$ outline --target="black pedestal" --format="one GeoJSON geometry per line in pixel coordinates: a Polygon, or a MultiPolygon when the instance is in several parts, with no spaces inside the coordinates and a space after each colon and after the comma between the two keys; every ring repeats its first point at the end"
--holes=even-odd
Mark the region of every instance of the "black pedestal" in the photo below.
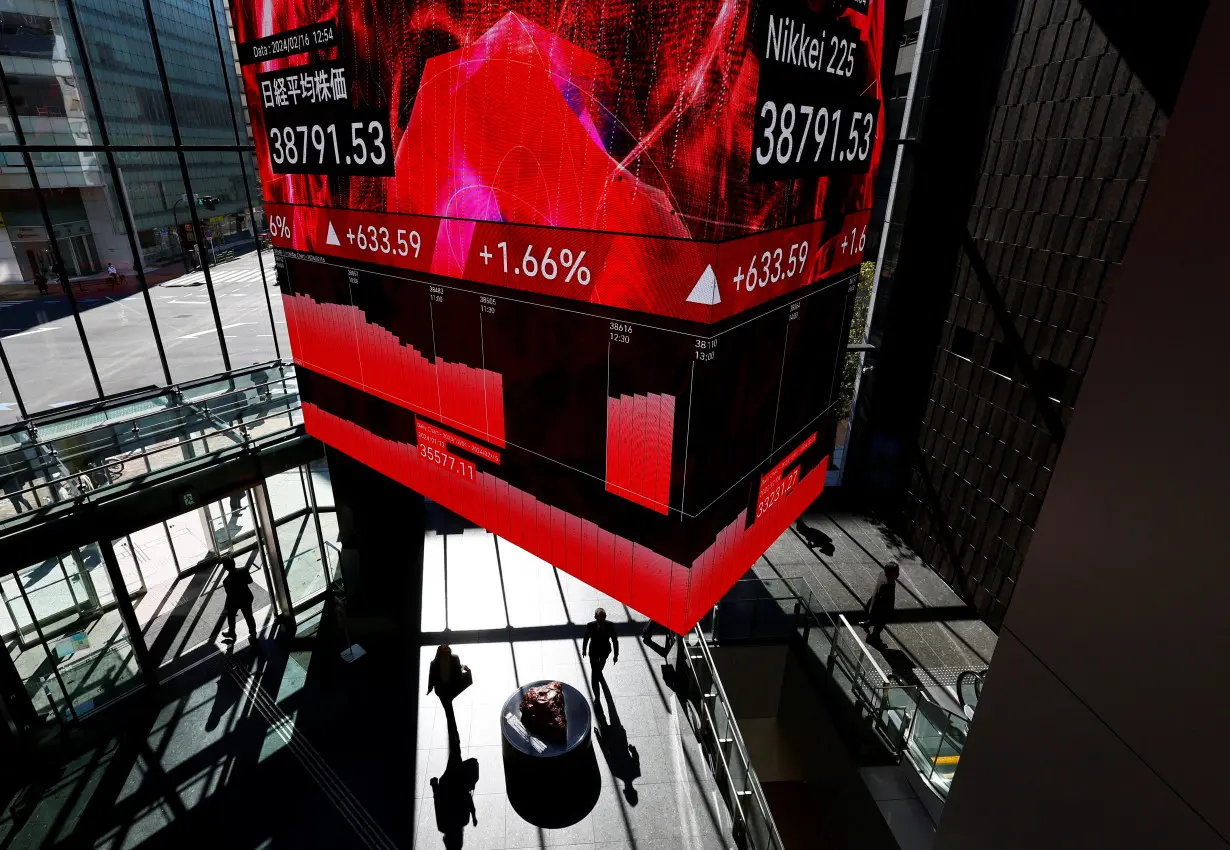
{"type": "Polygon", "coordinates": [[[561,682],[565,702],[566,736],[563,741],[546,741],[536,736],[521,724],[520,701],[525,690],[552,681],[544,680],[527,684],[510,695],[501,710],[500,721],[503,740],[503,758],[509,801],[520,816],[529,823],[545,828],[561,828],[578,822],[592,810],[602,788],[592,741],[592,712],[587,698],[574,687],[561,682]]]}

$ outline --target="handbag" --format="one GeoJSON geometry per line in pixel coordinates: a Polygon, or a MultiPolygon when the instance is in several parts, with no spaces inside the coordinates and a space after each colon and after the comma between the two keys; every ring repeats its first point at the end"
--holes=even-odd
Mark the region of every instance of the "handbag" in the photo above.
{"type": "Polygon", "coordinates": [[[460,683],[458,687],[457,694],[464,692],[469,687],[473,684],[473,677],[471,669],[467,665],[462,665],[461,672],[460,683]]]}

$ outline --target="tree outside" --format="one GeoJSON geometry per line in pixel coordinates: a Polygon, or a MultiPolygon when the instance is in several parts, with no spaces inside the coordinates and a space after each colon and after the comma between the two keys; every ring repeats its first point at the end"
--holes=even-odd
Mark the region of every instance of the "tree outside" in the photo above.
{"type": "MultiPolygon", "coordinates": [[[[869,260],[861,265],[852,318],[848,339],[848,344],[860,344],[864,342],[866,323],[875,273],[875,263],[869,260]]],[[[838,422],[849,421],[855,388],[862,360],[860,354],[856,352],[847,354],[843,370],[837,405],[838,422]]]]}

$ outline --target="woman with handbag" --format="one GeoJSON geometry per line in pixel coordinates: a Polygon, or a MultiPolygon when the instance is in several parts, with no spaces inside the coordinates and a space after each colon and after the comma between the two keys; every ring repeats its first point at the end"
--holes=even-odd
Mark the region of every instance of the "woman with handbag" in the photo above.
{"type": "Polygon", "coordinates": [[[459,746],[459,736],[452,704],[454,699],[473,683],[472,672],[468,666],[462,665],[457,655],[453,654],[449,645],[442,645],[437,648],[436,654],[429,667],[427,693],[436,692],[445,711],[449,729],[450,742],[456,740],[459,746]]]}

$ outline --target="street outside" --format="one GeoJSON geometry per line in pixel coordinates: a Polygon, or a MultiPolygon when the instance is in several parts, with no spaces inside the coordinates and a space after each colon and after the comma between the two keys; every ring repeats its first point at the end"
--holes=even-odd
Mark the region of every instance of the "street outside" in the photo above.
{"type": "MultiPolygon", "coordinates": [[[[0,285],[0,340],[29,414],[97,398],[68,299],[53,286],[53,294],[40,297],[32,285],[0,285]]],[[[133,274],[128,274],[123,285],[111,285],[104,279],[72,284],[103,390],[107,395],[166,383],[152,334],[146,303],[133,274]]],[[[284,313],[278,292],[272,251],[262,251],[265,280],[255,251],[209,268],[232,368],[290,357],[284,313]],[[272,325],[266,301],[266,291],[272,306],[272,325]]],[[[176,275],[174,266],[151,275],[150,296],[174,383],[184,382],[224,371],[213,314],[202,270],[176,275]]],[[[20,412],[7,378],[0,372],[0,426],[20,420],[20,412]]]]}

